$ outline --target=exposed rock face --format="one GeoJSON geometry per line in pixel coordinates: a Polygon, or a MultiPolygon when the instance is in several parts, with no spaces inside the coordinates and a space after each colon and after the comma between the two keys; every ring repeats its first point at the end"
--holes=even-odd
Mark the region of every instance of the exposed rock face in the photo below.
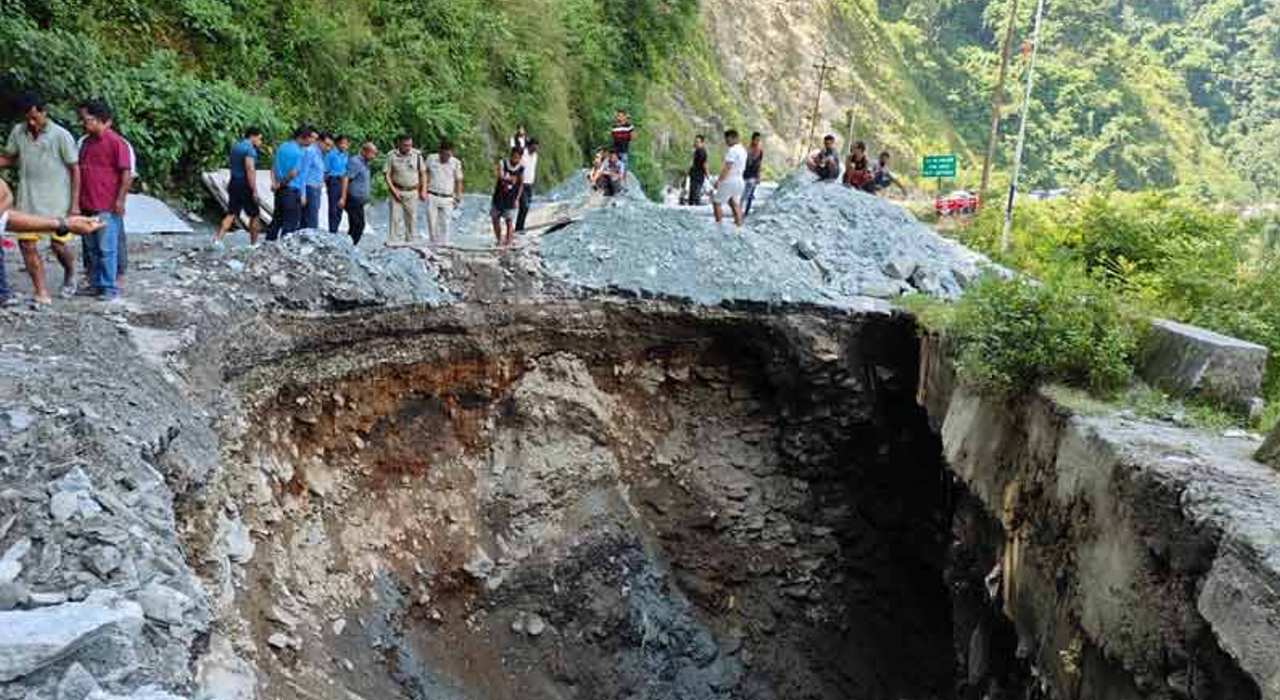
{"type": "Polygon", "coordinates": [[[1226,336],[1196,327],[1165,320],[1154,320],[1144,346],[1138,372],[1149,382],[1178,396],[1197,396],[1247,411],[1251,402],[1260,401],[1261,387],[1269,352],[1266,347],[1226,336]]]}
{"type": "MultiPolygon", "coordinates": [[[[233,583],[216,602],[223,628],[255,667],[268,697],[295,686],[315,697],[359,696],[668,698],[795,697],[918,697],[945,693],[951,684],[950,632],[941,577],[945,492],[935,489],[908,501],[894,495],[941,475],[936,446],[911,399],[915,347],[910,325],[892,314],[755,316],[722,312],[586,304],[374,314],[301,324],[251,353],[231,353],[246,402],[223,482],[208,492],[212,519],[231,502],[251,532],[262,533],[252,561],[225,569],[233,583]],[[355,673],[332,661],[336,656],[354,663],[355,673]],[[392,328],[401,340],[384,345],[392,328]],[[317,356],[300,347],[329,348],[317,356]]],[[[221,560],[216,528],[196,527],[192,544],[208,561],[221,560]]]]}
{"type": "Polygon", "coordinates": [[[1277,698],[1277,647],[1261,640],[1278,638],[1280,575],[1276,532],[1280,510],[1280,485],[1264,467],[1248,459],[1253,441],[1193,435],[1184,430],[1118,418],[1072,416],[1041,396],[1013,404],[982,398],[955,384],[942,361],[925,364],[922,400],[941,429],[946,460],[969,494],[957,512],[958,558],[972,562],[966,574],[972,591],[996,563],[1000,566],[999,606],[1014,625],[1010,644],[1035,665],[1051,697],[1178,698],[1277,698]]]}

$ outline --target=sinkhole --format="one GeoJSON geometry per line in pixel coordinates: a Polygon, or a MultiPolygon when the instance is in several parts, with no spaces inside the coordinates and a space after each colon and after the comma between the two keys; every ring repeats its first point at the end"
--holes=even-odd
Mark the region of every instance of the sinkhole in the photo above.
{"type": "Polygon", "coordinates": [[[913,322],[897,315],[699,310],[650,303],[461,307],[297,320],[289,332],[307,338],[286,355],[254,358],[227,379],[242,395],[244,434],[227,458],[225,493],[257,544],[238,579],[223,581],[228,618],[257,666],[265,697],[466,699],[899,699],[953,697],[956,679],[952,606],[945,574],[953,498],[936,437],[914,399],[919,353],[913,322]]]}

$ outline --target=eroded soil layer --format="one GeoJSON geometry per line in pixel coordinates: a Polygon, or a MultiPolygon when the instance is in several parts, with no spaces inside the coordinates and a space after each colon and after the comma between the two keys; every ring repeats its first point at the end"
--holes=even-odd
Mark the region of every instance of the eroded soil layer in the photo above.
{"type": "Polygon", "coordinates": [[[949,696],[954,683],[951,618],[943,577],[950,513],[939,444],[913,399],[918,348],[910,321],[890,315],[760,314],[580,304],[420,310],[277,323],[273,337],[243,341],[225,376],[246,419],[225,421],[228,449],[215,496],[185,508],[197,551],[223,545],[240,528],[257,544],[234,565],[210,563],[203,576],[223,583],[216,641],[256,664],[266,697],[375,698],[924,698],[949,696]]]}

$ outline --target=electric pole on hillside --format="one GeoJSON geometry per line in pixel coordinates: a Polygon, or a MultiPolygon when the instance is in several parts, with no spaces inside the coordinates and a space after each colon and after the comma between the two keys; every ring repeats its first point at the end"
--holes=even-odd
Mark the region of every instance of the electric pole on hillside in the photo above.
{"type": "Polygon", "coordinates": [[[989,185],[991,169],[995,156],[1002,110],[1005,98],[1005,88],[1007,72],[1011,56],[1012,45],[1017,20],[1018,0],[1009,0],[1009,15],[1001,55],[1001,62],[992,100],[992,115],[988,143],[982,171],[979,196],[985,198],[989,185]]]}
{"type": "Polygon", "coordinates": [[[1045,0],[1038,0],[1033,33],[1031,53],[1028,68],[1026,86],[1021,112],[1019,132],[1004,219],[1004,224],[1001,237],[1001,252],[1007,251],[1010,244],[1013,212],[1024,150],[1028,116],[1032,94],[1035,64],[1038,53],[1041,26],[1045,0]]]}
{"type": "Polygon", "coordinates": [[[828,63],[829,54],[824,50],[822,60],[820,64],[814,64],[814,68],[818,70],[818,85],[815,100],[810,120],[810,126],[807,140],[804,145],[801,157],[802,162],[814,140],[820,106],[820,102],[824,86],[827,73],[836,68],[828,63]]]}

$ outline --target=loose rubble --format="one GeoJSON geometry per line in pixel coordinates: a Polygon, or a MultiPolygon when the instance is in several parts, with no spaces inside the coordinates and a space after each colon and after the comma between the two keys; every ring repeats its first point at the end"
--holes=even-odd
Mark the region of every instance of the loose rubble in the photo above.
{"type": "MultiPolygon", "coordinates": [[[[570,283],[588,288],[647,296],[675,297],[712,305],[724,302],[803,303],[842,307],[859,297],[893,298],[912,291],[953,299],[985,269],[999,270],[985,258],[931,231],[893,203],[833,183],[817,182],[808,174],[796,174],[783,183],[769,201],[756,208],[741,232],[730,223],[718,224],[689,210],[652,204],[633,194],[587,210],[583,220],[543,238],[540,249],[548,272],[570,283]]],[[[576,186],[552,194],[557,199],[585,197],[576,186]]]]}

